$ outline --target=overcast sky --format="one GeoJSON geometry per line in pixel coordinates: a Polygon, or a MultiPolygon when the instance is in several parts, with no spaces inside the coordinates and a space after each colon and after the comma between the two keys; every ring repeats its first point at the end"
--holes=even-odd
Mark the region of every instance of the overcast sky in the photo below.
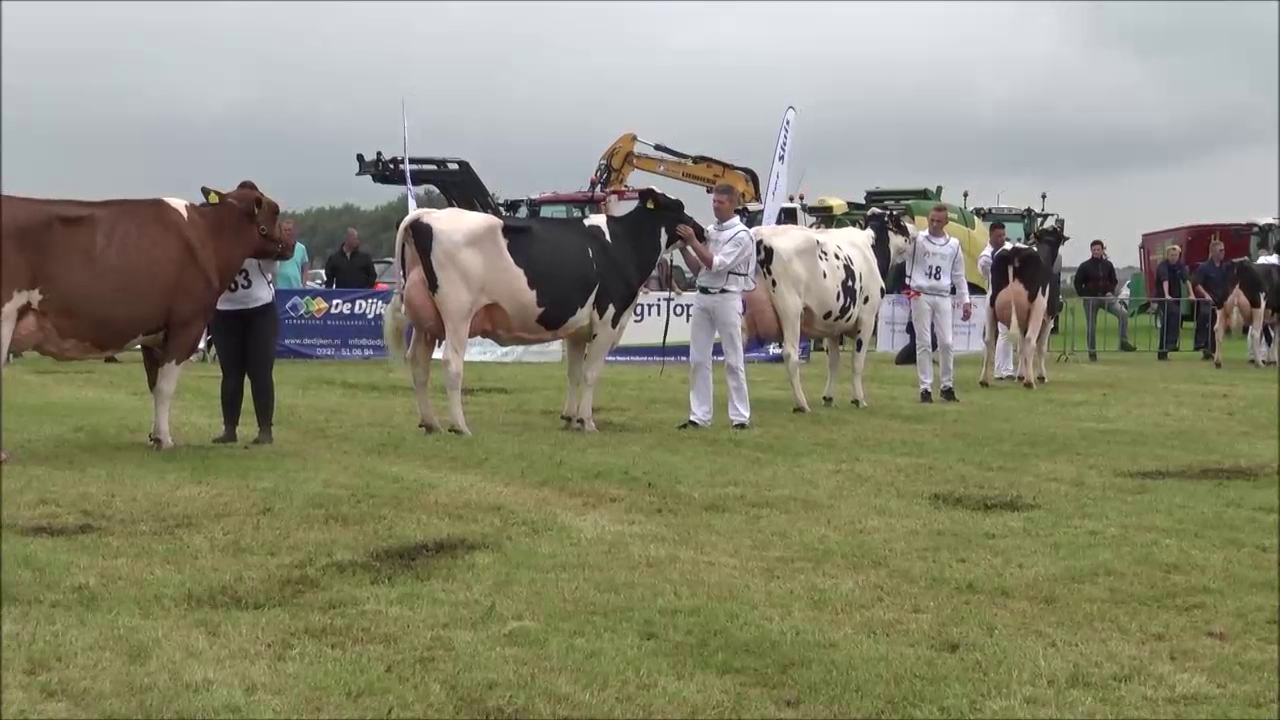
{"type": "MultiPolygon", "coordinates": [[[[1241,220],[1278,213],[1277,3],[746,3],[497,3],[5,3],[2,7],[2,172],[4,193],[83,198],[177,196],[197,199],[200,185],[227,188],[248,177],[288,208],[350,201],[370,205],[394,196],[394,190],[354,176],[356,152],[401,154],[400,98],[408,107],[411,154],[457,155],[471,160],[490,189],[507,196],[584,187],[602,151],[624,131],[689,152],[735,160],[766,176],[779,122],[788,103],[798,108],[789,178],[812,199],[827,194],[858,200],[869,186],[945,186],[944,198],[957,202],[966,188],[972,204],[1035,204],[1042,189],[1068,222],[1067,262],[1083,259],[1089,238],[1103,237],[1118,264],[1136,263],[1139,233],[1189,222],[1241,220]]],[[[636,172],[633,184],[654,184],[691,202],[695,217],[710,221],[709,198],[699,189],[636,172]]]]}

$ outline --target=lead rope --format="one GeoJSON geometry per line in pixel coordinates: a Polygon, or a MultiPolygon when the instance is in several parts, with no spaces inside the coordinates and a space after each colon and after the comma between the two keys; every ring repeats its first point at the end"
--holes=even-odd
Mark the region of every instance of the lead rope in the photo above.
{"type": "Polygon", "coordinates": [[[672,300],[674,288],[672,263],[669,262],[666,274],[666,278],[664,280],[668,286],[668,291],[666,309],[666,317],[664,323],[664,328],[660,353],[661,353],[660,376],[662,376],[665,368],[666,348],[672,312],[672,300]]]}

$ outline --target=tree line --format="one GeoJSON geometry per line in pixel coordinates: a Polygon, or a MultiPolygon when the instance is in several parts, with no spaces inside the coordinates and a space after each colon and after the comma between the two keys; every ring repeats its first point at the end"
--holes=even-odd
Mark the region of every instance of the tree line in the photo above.
{"type": "MultiPolygon", "coordinates": [[[[353,228],[358,232],[362,248],[375,258],[392,256],[394,252],[394,237],[396,229],[407,211],[405,195],[400,192],[386,202],[370,208],[362,207],[349,202],[338,206],[322,206],[293,211],[282,211],[280,218],[294,220],[295,238],[305,244],[314,267],[323,267],[324,260],[340,246],[345,238],[347,228],[353,228]]],[[[415,200],[418,207],[443,208],[448,206],[442,194],[434,188],[427,187],[421,192],[415,192],[415,200]]]]}

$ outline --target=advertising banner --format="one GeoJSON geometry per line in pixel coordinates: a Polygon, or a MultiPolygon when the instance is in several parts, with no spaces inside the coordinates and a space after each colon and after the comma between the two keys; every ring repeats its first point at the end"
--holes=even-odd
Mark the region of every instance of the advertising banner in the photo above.
{"type": "MultiPolygon", "coordinates": [[[[878,316],[876,351],[896,353],[907,344],[909,337],[906,332],[906,324],[910,317],[910,299],[904,295],[886,295],[881,304],[878,316]]],[[[971,297],[973,312],[969,321],[963,321],[960,301],[955,296],[951,297],[953,309],[952,320],[952,337],[954,354],[983,352],[983,335],[987,296],[977,295],[971,297]]]]}
{"type": "Polygon", "coordinates": [[[385,357],[387,352],[382,336],[382,316],[392,295],[391,290],[342,290],[305,288],[301,289],[277,289],[276,304],[280,323],[276,352],[277,358],[319,359],[385,357]]]}
{"type": "MultiPolygon", "coordinates": [[[[654,362],[663,360],[663,332],[669,315],[670,321],[665,352],[665,361],[689,361],[690,325],[694,294],[642,291],[632,311],[632,317],[618,345],[607,356],[607,361],[654,362]]],[[[783,362],[781,344],[764,345],[749,340],[745,350],[745,361],[750,362],[783,362]]],[[[802,361],[809,361],[811,342],[802,339],[799,350],[802,361]]],[[[713,347],[713,357],[716,362],[723,362],[723,349],[718,341],[713,347]]]]}

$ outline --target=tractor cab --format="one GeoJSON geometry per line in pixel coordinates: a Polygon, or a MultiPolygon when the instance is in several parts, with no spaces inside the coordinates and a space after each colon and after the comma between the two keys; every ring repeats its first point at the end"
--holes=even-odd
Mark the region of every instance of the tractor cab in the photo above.
{"type": "Polygon", "coordinates": [[[607,214],[612,203],[634,201],[638,199],[639,191],[633,188],[609,191],[580,191],[543,193],[539,195],[503,201],[502,208],[505,214],[518,218],[537,217],[583,218],[595,214],[607,214]]]}

